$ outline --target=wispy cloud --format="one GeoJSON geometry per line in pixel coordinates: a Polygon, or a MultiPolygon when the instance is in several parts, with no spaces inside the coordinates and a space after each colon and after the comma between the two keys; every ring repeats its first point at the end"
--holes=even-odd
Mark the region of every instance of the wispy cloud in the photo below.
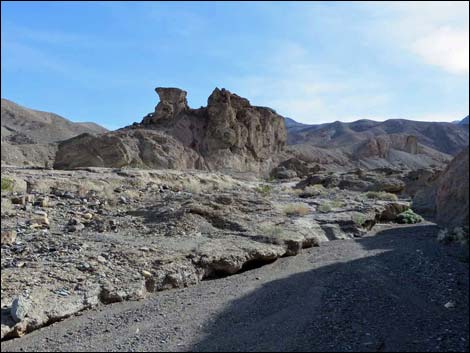
{"type": "Polygon", "coordinates": [[[267,52],[260,66],[269,68],[262,73],[232,77],[229,81],[231,88],[249,98],[256,104],[269,106],[277,110],[281,114],[305,123],[317,123],[338,120],[348,121],[366,107],[370,109],[375,109],[387,103],[389,99],[389,95],[378,78],[356,76],[353,72],[324,64],[320,65],[313,62],[307,48],[295,42],[284,42],[279,44],[271,52],[267,52]]]}

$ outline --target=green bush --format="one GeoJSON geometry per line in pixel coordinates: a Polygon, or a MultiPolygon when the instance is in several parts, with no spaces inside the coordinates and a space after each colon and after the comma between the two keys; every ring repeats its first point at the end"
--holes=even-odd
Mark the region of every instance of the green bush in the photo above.
{"type": "Polygon", "coordinates": [[[403,224],[414,224],[419,223],[423,221],[423,218],[419,215],[415,213],[412,209],[408,209],[397,216],[397,222],[403,224]]]}
{"type": "Polygon", "coordinates": [[[390,193],[381,191],[379,192],[374,191],[370,191],[365,194],[367,198],[371,199],[375,199],[387,201],[397,201],[398,199],[397,195],[390,193]]]}
{"type": "Polygon", "coordinates": [[[1,190],[2,192],[7,191],[13,191],[14,181],[8,178],[1,178],[1,190]]]}

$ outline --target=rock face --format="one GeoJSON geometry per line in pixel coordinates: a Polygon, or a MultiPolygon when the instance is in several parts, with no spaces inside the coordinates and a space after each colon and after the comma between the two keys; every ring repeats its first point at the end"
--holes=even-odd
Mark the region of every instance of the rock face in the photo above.
{"type": "Polygon", "coordinates": [[[83,135],[60,144],[56,159],[55,167],[59,169],[94,166],[107,167],[135,166],[156,168],[197,169],[267,173],[277,162],[277,154],[283,150],[286,142],[286,130],[283,118],[270,108],[252,106],[248,100],[226,90],[216,88],[208,99],[207,107],[192,109],[188,106],[185,91],[175,88],[156,88],[160,100],[153,113],[148,114],[141,123],[96,137],[83,135]]]}
{"type": "Polygon", "coordinates": [[[454,158],[440,178],[436,193],[436,216],[438,223],[449,226],[469,226],[469,150],[467,148],[454,158]]]}

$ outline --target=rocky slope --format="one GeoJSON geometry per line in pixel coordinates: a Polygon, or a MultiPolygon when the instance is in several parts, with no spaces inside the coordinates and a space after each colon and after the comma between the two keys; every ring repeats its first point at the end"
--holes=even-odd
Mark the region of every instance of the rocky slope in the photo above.
{"type": "Polygon", "coordinates": [[[135,166],[157,168],[192,168],[208,170],[265,172],[271,169],[285,146],[286,132],[283,118],[270,108],[252,106],[248,100],[226,90],[215,89],[208,99],[208,105],[199,109],[191,109],[187,103],[185,91],[175,88],[156,88],[160,101],[153,112],[144,117],[143,122],[97,137],[83,135],[60,144],[55,165],[56,168],[65,169],[80,166],[110,167],[135,166]]]}
{"type": "Polygon", "coordinates": [[[266,183],[234,178],[219,173],[106,169],[92,168],[70,171],[60,171],[2,168],[2,179],[10,179],[9,187],[2,191],[1,304],[2,308],[1,337],[18,336],[96,305],[143,298],[153,292],[190,286],[204,280],[227,276],[272,262],[281,257],[297,255],[305,248],[318,246],[331,240],[361,237],[378,222],[390,222],[410,207],[409,202],[402,200],[383,201],[369,198],[361,192],[334,188],[304,193],[302,189],[293,189],[291,183],[266,183]]]}
{"type": "Polygon", "coordinates": [[[60,141],[68,139],[83,133],[98,134],[108,131],[104,128],[94,123],[75,123],[68,120],[55,114],[29,109],[5,99],[1,99],[1,160],[3,164],[18,165],[23,165],[44,166],[46,163],[52,165],[57,147],[56,143],[60,141]]]}

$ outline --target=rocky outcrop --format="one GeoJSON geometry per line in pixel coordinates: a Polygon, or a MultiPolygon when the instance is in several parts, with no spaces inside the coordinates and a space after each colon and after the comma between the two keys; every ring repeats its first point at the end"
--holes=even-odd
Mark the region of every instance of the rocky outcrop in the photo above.
{"type": "Polygon", "coordinates": [[[436,192],[436,214],[437,222],[443,225],[450,226],[469,226],[469,152],[468,148],[454,158],[441,177],[436,192]]]}
{"type": "Polygon", "coordinates": [[[142,124],[147,125],[155,124],[159,121],[166,119],[170,119],[175,118],[179,114],[189,109],[187,101],[187,92],[183,90],[176,88],[165,88],[159,87],[154,90],[159,94],[160,101],[155,108],[155,112],[149,114],[143,119],[142,124]]]}
{"type": "Polygon", "coordinates": [[[284,148],[286,141],[286,131],[283,117],[270,108],[252,106],[248,100],[226,90],[216,88],[208,99],[208,105],[199,109],[191,109],[187,103],[185,91],[175,88],[156,88],[160,100],[153,113],[148,114],[140,124],[136,123],[129,127],[94,138],[88,135],[83,135],[60,144],[56,160],[55,167],[61,169],[93,166],[116,167],[134,166],[154,168],[199,169],[267,173],[277,163],[278,155],[284,148]]]}

